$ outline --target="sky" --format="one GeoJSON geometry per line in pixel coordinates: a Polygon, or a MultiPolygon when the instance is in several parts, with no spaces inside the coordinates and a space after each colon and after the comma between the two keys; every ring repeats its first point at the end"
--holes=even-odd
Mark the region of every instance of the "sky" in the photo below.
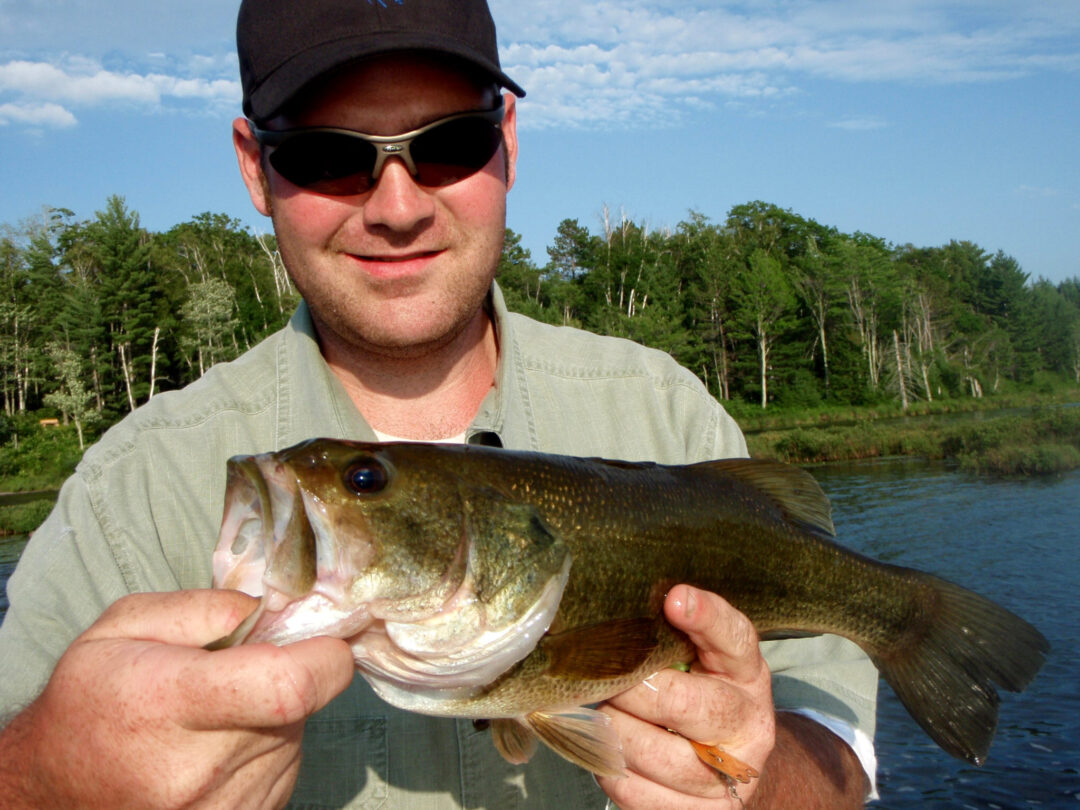
{"type": "MultiPolygon", "coordinates": [[[[652,229],[675,229],[693,210],[721,223],[732,206],[760,199],[846,233],[866,232],[896,245],[935,246],[962,239],[1014,257],[1033,280],[1080,277],[1080,0],[576,0],[491,0],[503,67],[528,93],[519,105],[519,176],[509,198],[508,223],[541,266],[561,220],[574,219],[594,233],[624,217],[652,229]]],[[[49,206],[69,208],[79,220],[93,217],[113,194],[122,195],[146,228],[162,232],[205,211],[228,214],[260,233],[271,225],[253,209],[239,178],[230,141],[231,120],[239,113],[240,93],[234,40],[235,0],[0,0],[0,223],[17,227],[49,206]]]]}

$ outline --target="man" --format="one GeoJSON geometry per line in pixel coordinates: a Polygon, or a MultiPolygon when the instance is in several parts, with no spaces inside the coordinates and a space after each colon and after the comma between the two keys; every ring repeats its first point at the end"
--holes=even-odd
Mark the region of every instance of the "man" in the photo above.
{"type": "Polygon", "coordinates": [[[19,711],[0,737],[0,794],[10,806],[117,807],[280,807],[290,799],[302,807],[604,807],[603,788],[621,808],[858,807],[867,792],[866,770],[838,734],[865,742],[872,733],[876,673],[862,654],[837,638],[780,642],[768,650],[769,666],[746,618],[716,596],[678,585],[667,597],[665,615],[699,647],[693,673],[664,672],[604,705],[622,738],[629,776],[598,781],[543,749],[525,768],[502,762],[485,731],[472,724],[399,712],[381,703],[357,677],[346,643],[322,637],[280,648],[256,645],[209,653],[200,647],[230,631],[254,605],[240,593],[204,590],[223,497],[225,458],[293,443],[311,436],[467,441],[552,452],[682,462],[746,453],[739,430],[695,378],[662,354],[620,341],[545,326],[508,313],[493,282],[504,230],[506,194],[516,179],[516,85],[499,68],[493,25],[484,0],[243,0],[237,25],[246,118],[234,122],[234,145],[255,208],[272,217],[282,257],[305,301],[287,327],[233,363],[216,367],[186,390],[157,397],[92,447],[30,545],[9,585],[11,608],[0,634],[0,694],[5,712],[19,711]],[[697,758],[683,736],[716,745],[762,772],[736,791],[697,758]]]}

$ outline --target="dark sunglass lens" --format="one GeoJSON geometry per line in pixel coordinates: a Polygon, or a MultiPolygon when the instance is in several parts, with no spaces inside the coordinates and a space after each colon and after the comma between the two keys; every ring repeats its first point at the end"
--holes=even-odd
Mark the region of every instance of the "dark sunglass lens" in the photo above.
{"type": "Polygon", "coordinates": [[[502,141],[501,129],[484,120],[475,118],[463,118],[439,126],[418,137],[411,145],[410,152],[417,170],[417,179],[420,184],[431,187],[445,186],[459,181],[481,170],[494,155],[502,141]]]}
{"type": "Polygon", "coordinates": [[[369,143],[337,133],[313,133],[294,136],[282,143],[271,152],[269,160],[274,169],[289,182],[304,189],[328,195],[344,195],[364,193],[373,186],[372,173],[375,160],[374,147],[369,143]]]}

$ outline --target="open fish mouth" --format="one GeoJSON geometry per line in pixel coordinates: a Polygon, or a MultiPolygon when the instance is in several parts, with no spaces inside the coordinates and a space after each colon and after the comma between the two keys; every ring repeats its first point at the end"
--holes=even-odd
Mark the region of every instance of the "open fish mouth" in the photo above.
{"type": "Polygon", "coordinates": [[[213,561],[214,587],[237,589],[262,599],[256,610],[229,635],[209,646],[216,649],[243,643],[269,642],[280,645],[322,634],[347,640],[358,668],[377,689],[466,691],[485,686],[527,656],[552,624],[569,576],[571,560],[564,546],[536,516],[508,506],[509,517],[495,526],[485,513],[461,510],[460,527],[437,569],[427,561],[415,571],[397,551],[397,543],[364,518],[365,499],[339,485],[340,474],[312,475],[318,464],[330,465],[316,453],[298,459],[279,452],[235,457],[229,461],[225,511],[213,561]],[[505,562],[507,535],[523,557],[521,566],[505,562]]]}
{"type": "MultiPolygon", "coordinates": [[[[213,556],[214,587],[237,589],[262,599],[255,612],[217,646],[262,642],[285,644],[318,634],[346,638],[362,631],[372,620],[363,605],[350,605],[347,596],[348,583],[334,554],[336,545],[328,533],[327,516],[317,500],[304,492],[291,468],[270,454],[232,458],[229,463],[225,510],[217,547],[213,556]]],[[[364,543],[354,544],[354,558],[363,559],[364,543]]]]}

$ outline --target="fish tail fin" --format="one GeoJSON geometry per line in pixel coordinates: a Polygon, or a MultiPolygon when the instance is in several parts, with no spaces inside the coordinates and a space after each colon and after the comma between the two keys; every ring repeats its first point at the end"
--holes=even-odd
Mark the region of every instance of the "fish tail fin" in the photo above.
{"type": "Polygon", "coordinates": [[[885,652],[872,655],[875,664],[914,719],[947,752],[980,766],[985,761],[997,724],[999,697],[994,685],[1012,691],[1022,691],[1041,668],[1050,645],[1037,629],[1006,609],[973,592],[930,575],[917,575],[928,588],[918,590],[938,604],[924,612],[928,619],[907,634],[904,641],[885,652]]]}

